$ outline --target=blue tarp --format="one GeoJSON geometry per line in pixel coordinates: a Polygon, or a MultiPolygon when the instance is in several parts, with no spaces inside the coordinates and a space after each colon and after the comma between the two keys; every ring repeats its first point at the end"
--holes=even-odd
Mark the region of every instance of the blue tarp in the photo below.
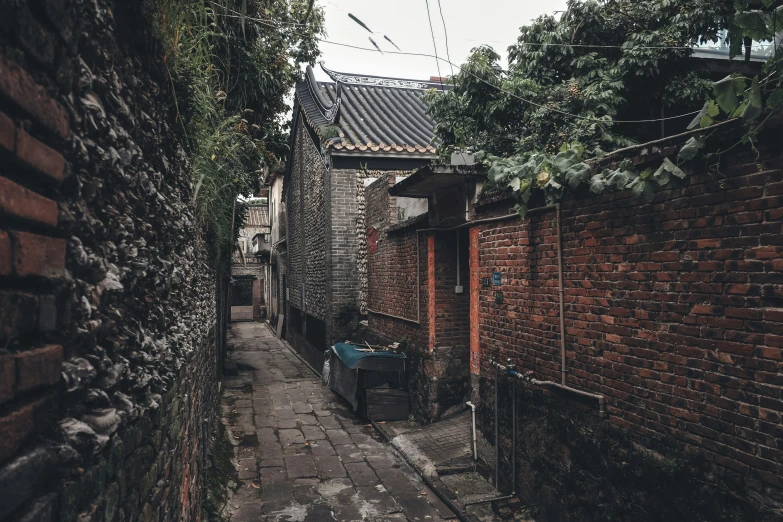
{"type": "MultiPolygon", "coordinates": [[[[405,359],[404,353],[392,353],[388,351],[377,351],[373,352],[367,351],[358,351],[363,347],[347,343],[335,343],[333,350],[347,368],[351,369],[368,367],[366,364],[359,364],[362,359],[369,358],[378,358],[405,359]]],[[[397,366],[397,361],[388,361],[395,367],[397,366]]],[[[372,366],[376,366],[374,363],[372,366]]]]}

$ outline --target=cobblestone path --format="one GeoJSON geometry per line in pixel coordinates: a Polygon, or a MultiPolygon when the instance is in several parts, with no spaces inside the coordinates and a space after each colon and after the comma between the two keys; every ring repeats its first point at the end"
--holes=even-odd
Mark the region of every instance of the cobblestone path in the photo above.
{"type": "Polygon", "coordinates": [[[234,323],[230,342],[237,348],[228,355],[238,366],[239,376],[225,378],[223,392],[223,417],[234,445],[239,482],[228,507],[232,522],[265,521],[279,522],[382,521],[437,521],[454,518],[453,514],[418,477],[377,435],[372,428],[353,415],[348,404],[321,384],[320,379],[261,323],[234,323]]]}

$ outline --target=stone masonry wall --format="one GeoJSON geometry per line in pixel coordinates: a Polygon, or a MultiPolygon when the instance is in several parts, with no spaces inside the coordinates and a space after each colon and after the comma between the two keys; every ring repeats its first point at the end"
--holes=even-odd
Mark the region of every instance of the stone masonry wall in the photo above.
{"type": "MultiPolygon", "coordinates": [[[[717,175],[709,174],[699,165],[684,188],[662,192],[647,206],[626,194],[572,197],[562,203],[562,228],[568,385],[605,396],[607,418],[598,418],[596,403],[530,385],[518,391],[517,493],[539,510],[536,520],[781,520],[783,500],[783,371],[783,166],[778,127],[767,130],[758,150],[725,155],[717,175]]],[[[559,345],[556,224],[554,210],[478,226],[477,281],[501,272],[502,286],[478,286],[474,325],[481,372],[474,395],[480,400],[479,423],[484,437],[493,442],[493,371],[486,362],[489,357],[512,358],[522,371],[532,371],[535,378],[559,381],[559,345]],[[503,291],[503,303],[496,302],[495,291],[503,291]]],[[[510,477],[510,384],[500,386],[502,477],[510,477]]],[[[513,213],[509,200],[480,208],[477,218],[513,213]]],[[[677,152],[671,147],[634,158],[640,164],[677,152]]]]}
{"type": "Polygon", "coordinates": [[[330,305],[330,293],[328,261],[329,239],[329,208],[327,171],[322,157],[300,115],[294,147],[291,173],[286,182],[288,186],[286,200],[288,231],[287,242],[289,265],[289,306],[297,309],[288,316],[288,341],[314,368],[320,368],[323,362],[323,350],[315,344],[325,344],[325,337],[318,343],[312,342],[314,333],[318,333],[320,324],[326,325],[329,321],[330,305]],[[299,314],[298,327],[291,319],[294,314],[299,314]],[[305,301],[303,304],[301,290],[304,285],[305,301]]]}
{"type": "Polygon", "coordinates": [[[218,348],[224,335],[216,329],[216,277],[207,264],[194,213],[192,182],[186,155],[177,140],[179,130],[164,123],[176,121],[170,86],[139,4],[57,0],[42,2],[0,2],[0,426],[0,521],[199,521],[201,514],[201,480],[217,403],[218,348]]]}
{"type": "Polygon", "coordinates": [[[326,286],[327,269],[326,264],[327,256],[325,190],[324,184],[325,168],[319,153],[301,119],[295,142],[294,159],[288,194],[289,250],[292,262],[290,274],[291,304],[320,320],[326,320],[327,311],[326,286]],[[305,303],[301,303],[300,286],[305,285],[305,303]]]}
{"type": "Polygon", "coordinates": [[[300,286],[304,281],[304,266],[303,233],[301,219],[302,206],[301,197],[302,183],[301,179],[302,173],[302,162],[301,145],[303,129],[303,118],[299,116],[296,128],[299,129],[293,146],[292,161],[290,176],[286,181],[286,201],[288,230],[287,245],[289,263],[288,267],[290,295],[289,304],[301,310],[302,306],[300,295],[300,286]]]}

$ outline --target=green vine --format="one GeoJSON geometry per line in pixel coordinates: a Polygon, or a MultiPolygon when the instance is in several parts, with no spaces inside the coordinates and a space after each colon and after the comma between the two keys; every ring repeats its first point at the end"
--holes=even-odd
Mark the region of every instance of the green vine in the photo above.
{"type": "Polygon", "coordinates": [[[317,39],[323,29],[323,11],[305,0],[222,0],[206,2],[202,0],[147,0],[145,9],[156,30],[163,49],[162,61],[168,71],[173,93],[172,98],[191,163],[194,187],[193,195],[213,266],[224,268],[229,265],[232,251],[245,216],[246,204],[236,197],[257,194],[262,169],[275,167],[287,153],[287,129],[280,118],[289,108],[284,99],[300,76],[300,63],[314,63],[318,55],[317,39]]]}

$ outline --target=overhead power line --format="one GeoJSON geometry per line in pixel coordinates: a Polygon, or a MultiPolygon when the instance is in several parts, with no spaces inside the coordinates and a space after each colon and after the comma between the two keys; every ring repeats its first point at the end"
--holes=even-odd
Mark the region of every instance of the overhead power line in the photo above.
{"type": "MultiPolygon", "coordinates": [[[[535,102],[517,95],[509,91],[495,85],[485,79],[478,76],[456,64],[448,62],[452,66],[493,88],[505,93],[530,105],[553,112],[577,119],[602,123],[649,123],[672,120],[695,115],[701,112],[701,110],[696,110],[688,113],[662,118],[634,120],[623,120],[595,118],[577,115],[546,105],[535,102]]],[[[369,48],[321,39],[317,41],[334,45],[366,51],[377,52],[376,50],[369,48]]],[[[433,58],[443,61],[448,60],[426,53],[397,52],[389,51],[385,54],[390,54],[414,56],[433,58]]]]}
{"type": "MultiPolygon", "coordinates": [[[[438,62],[443,61],[487,85],[495,89],[532,106],[545,110],[583,121],[591,121],[599,123],[651,123],[672,120],[695,115],[701,112],[701,110],[697,110],[687,113],[661,118],[633,120],[622,120],[588,117],[567,112],[551,106],[538,103],[522,97],[500,87],[448,60],[428,53],[418,53],[398,51],[387,51],[386,54],[435,58],[438,62]]],[[[368,48],[319,38],[314,39],[320,42],[338,46],[377,53],[377,49],[368,48]]],[[[267,25],[278,28],[274,23],[266,20],[245,17],[245,19],[250,20],[267,25]]]]}
{"type": "Polygon", "coordinates": [[[429,25],[433,43],[434,52],[435,54],[436,66],[438,73],[438,79],[441,84],[441,88],[443,88],[442,75],[440,71],[440,65],[439,67],[440,60],[437,53],[437,47],[433,28],[431,18],[428,0],[425,0],[429,25]]]}
{"type": "Polygon", "coordinates": [[[449,62],[451,68],[451,72],[452,78],[454,75],[453,65],[452,67],[451,62],[449,48],[448,35],[447,28],[441,5],[441,0],[437,0],[439,10],[444,30],[445,43],[446,49],[447,59],[449,62]]]}

